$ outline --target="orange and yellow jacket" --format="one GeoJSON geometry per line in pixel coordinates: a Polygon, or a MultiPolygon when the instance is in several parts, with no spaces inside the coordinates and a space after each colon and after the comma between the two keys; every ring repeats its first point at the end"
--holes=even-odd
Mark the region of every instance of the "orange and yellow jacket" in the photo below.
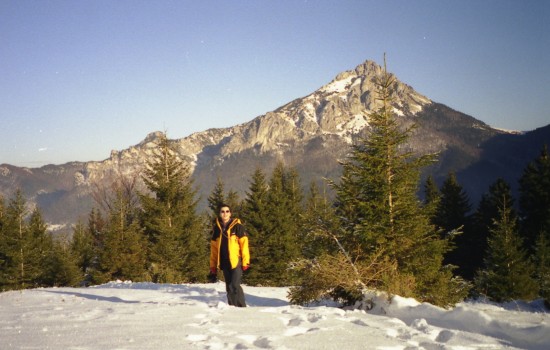
{"type": "Polygon", "coordinates": [[[250,256],[247,236],[243,226],[238,218],[232,219],[225,233],[217,217],[215,224],[211,241],[210,254],[210,269],[219,268],[220,264],[220,257],[221,239],[226,233],[229,238],[228,242],[229,258],[232,269],[235,269],[238,265],[240,259],[242,259],[242,266],[248,266],[250,263],[250,256]]]}

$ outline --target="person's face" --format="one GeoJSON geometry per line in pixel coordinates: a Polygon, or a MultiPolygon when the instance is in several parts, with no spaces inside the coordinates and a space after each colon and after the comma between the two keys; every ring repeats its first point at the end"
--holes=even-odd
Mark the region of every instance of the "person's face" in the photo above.
{"type": "Polygon", "coordinates": [[[220,213],[219,213],[222,220],[223,221],[225,222],[229,220],[231,216],[231,213],[229,208],[227,207],[223,207],[220,209],[220,213]]]}

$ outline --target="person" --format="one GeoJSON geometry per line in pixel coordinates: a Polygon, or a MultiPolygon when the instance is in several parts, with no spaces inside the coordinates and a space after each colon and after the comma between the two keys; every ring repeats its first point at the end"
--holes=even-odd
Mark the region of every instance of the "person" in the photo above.
{"type": "Polygon", "coordinates": [[[228,304],[237,307],[246,307],[245,297],[241,284],[243,271],[246,271],[250,265],[250,256],[248,242],[248,237],[244,227],[239,219],[231,217],[231,209],[227,204],[220,205],[218,215],[215,221],[211,240],[210,259],[210,274],[213,276],[217,275],[218,269],[221,269],[225,280],[228,304]]]}

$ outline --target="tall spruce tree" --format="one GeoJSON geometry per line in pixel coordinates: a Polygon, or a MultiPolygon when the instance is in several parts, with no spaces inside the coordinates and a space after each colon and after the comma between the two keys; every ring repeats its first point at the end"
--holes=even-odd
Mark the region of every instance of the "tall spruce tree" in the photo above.
{"type": "MultiPolygon", "coordinates": [[[[304,195],[300,177],[295,167],[286,167],[284,172],[283,181],[283,187],[284,193],[287,199],[287,205],[283,219],[289,221],[293,224],[290,229],[288,238],[292,251],[292,255],[289,255],[289,260],[286,264],[286,270],[288,270],[288,263],[294,259],[302,256],[303,247],[306,234],[303,229],[304,195]]],[[[292,279],[288,279],[289,283],[292,279]]]]}
{"type": "Polygon", "coordinates": [[[207,200],[208,206],[212,212],[213,216],[213,220],[217,216],[217,212],[221,204],[224,204],[226,196],[225,191],[225,186],[222,179],[218,175],[216,183],[212,191],[207,200]]]}
{"type": "Polygon", "coordinates": [[[435,224],[444,229],[445,233],[448,234],[455,230],[460,229],[466,225],[467,219],[467,215],[471,208],[468,197],[462,186],[459,183],[454,172],[450,172],[443,184],[440,191],[441,194],[438,208],[435,220],[435,224]]]}
{"type": "Polygon", "coordinates": [[[336,253],[337,249],[331,236],[326,234],[326,232],[336,232],[339,224],[336,215],[333,205],[325,190],[321,192],[317,183],[312,181],[310,185],[306,199],[303,217],[303,224],[302,229],[303,235],[302,256],[307,259],[313,259],[325,253],[336,253]]]}
{"type": "Polygon", "coordinates": [[[94,284],[99,282],[94,280],[94,276],[97,276],[97,272],[100,268],[100,256],[104,250],[107,225],[100,210],[94,207],[89,213],[87,225],[87,230],[91,236],[92,240],[92,257],[89,266],[85,267],[86,266],[79,265],[82,271],[85,272],[85,282],[94,284]]]}
{"type": "Polygon", "coordinates": [[[369,116],[370,135],[353,146],[350,158],[343,165],[343,173],[339,184],[335,184],[337,194],[336,203],[337,213],[341,220],[341,231],[332,234],[342,248],[342,257],[324,258],[325,263],[314,262],[309,265],[304,265],[305,283],[291,289],[291,299],[294,303],[325,296],[328,290],[334,292],[328,294],[352,302],[361,299],[367,289],[381,289],[413,297],[440,305],[449,305],[461,299],[465,294],[462,284],[453,279],[451,270],[442,266],[443,256],[448,250],[448,241],[441,238],[437,230],[430,223],[430,219],[416,195],[419,185],[419,175],[421,167],[430,162],[432,157],[428,156],[417,158],[404,151],[411,129],[402,130],[392,113],[393,109],[391,96],[395,85],[395,78],[385,71],[377,84],[378,109],[369,116]],[[316,287],[320,292],[312,292],[316,287]]]}
{"type": "Polygon", "coordinates": [[[432,175],[429,175],[426,180],[424,187],[424,204],[427,210],[430,214],[432,218],[432,223],[434,223],[435,217],[439,204],[441,200],[441,193],[432,175]]]}
{"type": "MultiPolygon", "coordinates": [[[[27,225],[27,232],[28,238],[27,249],[28,253],[26,254],[27,260],[26,266],[27,268],[27,276],[34,286],[49,286],[54,285],[56,273],[63,269],[68,261],[61,261],[57,264],[55,269],[52,269],[51,261],[58,258],[58,252],[55,248],[53,239],[50,233],[47,232],[47,226],[39,209],[35,208],[31,213],[27,225]],[[50,271],[46,270],[50,267],[50,271]]],[[[65,283],[69,281],[59,281],[57,285],[65,283]]]]}
{"type": "Polygon", "coordinates": [[[8,268],[8,259],[7,252],[8,248],[7,241],[7,237],[4,230],[5,224],[5,204],[4,199],[2,195],[0,195],[0,291],[3,291],[5,287],[8,283],[7,274],[6,272],[8,268]]]}
{"type": "Polygon", "coordinates": [[[201,281],[205,280],[208,263],[204,232],[203,222],[196,213],[197,202],[195,198],[196,192],[193,188],[189,168],[177,155],[166,135],[162,134],[156,141],[157,145],[155,153],[147,162],[147,166],[143,175],[143,179],[150,193],[141,195],[142,213],[142,219],[149,242],[149,271],[151,279],[156,282],[176,283],[201,281]]]}
{"type": "Polygon", "coordinates": [[[466,269],[468,278],[474,277],[476,271],[483,267],[484,256],[487,251],[488,243],[489,233],[493,224],[500,216],[500,208],[506,207],[511,209],[511,219],[516,219],[516,214],[514,210],[514,203],[509,184],[504,180],[499,178],[490,186],[488,192],[482,195],[480,202],[476,211],[472,217],[472,224],[471,229],[466,233],[470,233],[465,244],[465,253],[467,257],[463,269],[466,269]]]}
{"type": "Polygon", "coordinates": [[[135,199],[137,195],[134,186],[124,186],[122,177],[111,186],[113,192],[109,197],[107,204],[109,209],[106,214],[107,220],[103,233],[103,246],[98,256],[99,260],[93,278],[96,283],[103,283],[113,279],[128,280],[141,280],[145,279],[146,261],[146,240],[139,223],[137,202],[135,199]]]}
{"type": "Polygon", "coordinates": [[[248,234],[251,258],[251,267],[244,276],[244,280],[247,284],[254,285],[259,285],[263,284],[263,276],[267,270],[265,265],[259,263],[268,259],[267,248],[265,244],[270,226],[270,217],[267,216],[271,206],[268,199],[268,186],[265,173],[258,166],[251,177],[249,188],[243,201],[242,218],[248,234]]]}
{"type": "Polygon", "coordinates": [[[537,241],[535,253],[535,277],[539,286],[539,294],[544,300],[547,307],[550,308],[550,240],[544,235],[542,233],[537,241]]]}
{"type": "Polygon", "coordinates": [[[0,193],[0,233],[4,224],[5,209],[5,205],[4,198],[0,193]]]}
{"type": "Polygon", "coordinates": [[[32,247],[29,237],[25,218],[28,214],[26,206],[26,202],[20,189],[18,189],[13,197],[8,201],[3,228],[3,234],[5,263],[2,272],[4,283],[4,289],[21,289],[33,287],[32,276],[29,275],[28,270],[29,255],[31,255],[29,251],[32,247]]]}
{"type": "Polygon", "coordinates": [[[82,277],[78,264],[77,257],[71,252],[69,240],[65,235],[63,235],[52,241],[50,253],[44,256],[44,264],[42,270],[42,283],[47,286],[70,286],[72,287],[81,285],[82,277]]]}
{"type": "Polygon", "coordinates": [[[70,244],[70,251],[80,272],[80,282],[84,285],[90,284],[90,279],[88,276],[94,260],[94,256],[93,235],[80,220],[73,228],[72,238],[70,244]]]}
{"type": "Polygon", "coordinates": [[[519,193],[520,231],[525,240],[528,251],[536,256],[536,274],[539,285],[540,295],[545,298],[546,303],[550,305],[550,280],[549,276],[550,264],[548,253],[550,238],[550,158],[547,145],[544,145],[539,156],[526,166],[519,181],[519,193]]]}
{"type": "Polygon", "coordinates": [[[470,265],[470,254],[471,250],[469,245],[471,240],[471,227],[469,221],[468,213],[471,208],[467,194],[459,183],[454,172],[450,172],[447,178],[444,182],[441,188],[441,195],[438,207],[433,221],[437,227],[441,228],[445,238],[450,239],[454,248],[445,255],[445,264],[450,264],[457,267],[456,272],[461,276],[469,280],[473,279],[473,271],[470,265]]]}
{"type": "Polygon", "coordinates": [[[46,265],[46,258],[52,255],[52,237],[47,231],[46,225],[42,218],[41,211],[37,207],[29,214],[24,196],[19,188],[10,200],[3,216],[1,234],[0,257],[2,261],[0,265],[0,280],[3,284],[0,288],[5,289],[23,289],[48,285],[43,272],[46,265]]]}
{"type": "Polygon", "coordinates": [[[501,202],[503,204],[499,208],[499,217],[495,220],[490,232],[490,237],[488,243],[488,250],[485,260],[485,268],[479,272],[476,278],[476,289],[495,301],[500,302],[518,299],[530,300],[536,296],[538,292],[537,282],[533,279],[534,267],[528,258],[527,252],[522,245],[522,240],[518,233],[517,221],[512,214],[512,208],[507,206],[507,201],[504,197],[501,202]]]}
{"type": "Polygon", "coordinates": [[[258,261],[259,265],[265,268],[263,279],[268,285],[283,286],[293,284],[293,275],[288,272],[289,263],[301,256],[300,218],[302,211],[301,201],[303,197],[298,176],[294,169],[286,168],[280,160],[274,168],[269,184],[268,200],[270,209],[266,214],[268,221],[267,235],[261,243],[265,246],[267,255],[261,257],[263,261],[258,261]]]}
{"type": "Polygon", "coordinates": [[[533,253],[537,239],[541,234],[544,235],[546,240],[550,242],[550,158],[546,144],[537,158],[527,165],[519,181],[519,190],[520,194],[519,199],[521,234],[525,237],[527,248],[533,253]]]}

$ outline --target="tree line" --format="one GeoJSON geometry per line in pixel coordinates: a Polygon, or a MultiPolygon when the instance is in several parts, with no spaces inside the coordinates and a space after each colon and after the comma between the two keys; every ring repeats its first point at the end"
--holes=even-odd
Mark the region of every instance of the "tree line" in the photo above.
{"type": "Polygon", "coordinates": [[[515,202],[508,184],[500,178],[488,189],[475,211],[453,172],[439,188],[431,176],[422,184],[420,178],[421,169],[437,160],[437,155],[415,156],[404,147],[414,126],[403,131],[392,113],[392,95],[396,82],[385,72],[377,84],[377,109],[369,117],[369,134],[353,145],[349,156],[342,164],[342,175],[338,181],[312,182],[305,192],[297,171],[279,161],[270,175],[258,168],[250,175],[248,188],[242,199],[236,191],[226,189],[221,175],[207,199],[209,211],[197,215],[197,198],[188,166],[180,160],[165,134],[157,140],[157,146],[140,177],[117,175],[108,186],[96,186],[93,193],[96,204],[85,222],[75,223],[71,237],[54,237],[50,234],[38,208],[29,208],[20,190],[10,200],[0,200],[0,290],[6,290],[53,286],[73,286],[99,284],[118,279],[162,283],[202,283],[207,281],[209,242],[213,220],[221,203],[230,204],[234,216],[241,218],[250,237],[251,267],[244,276],[246,284],[260,286],[290,286],[289,299],[296,304],[306,304],[328,298],[344,304],[370,308],[375,293],[396,294],[448,307],[470,296],[485,296],[496,301],[540,298],[550,301],[550,164],[547,148],[526,167],[519,182],[519,202],[515,202]]]}

